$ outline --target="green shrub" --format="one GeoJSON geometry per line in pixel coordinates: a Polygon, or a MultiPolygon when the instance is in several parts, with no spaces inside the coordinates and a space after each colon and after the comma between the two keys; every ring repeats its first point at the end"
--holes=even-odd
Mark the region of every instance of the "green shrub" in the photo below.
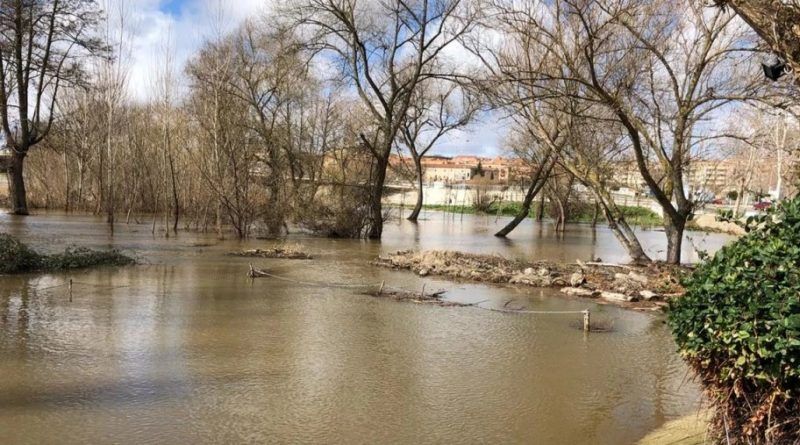
{"type": "Polygon", "coordinates": [[[37,269],[41,266],[41,256],[14,237],[8,234],[0,233],[0,273],[5,274],[9,274],[23,272],[30,270],[37,269]]]}
{"type": "Polygon", "coordinates": [[[78,247],[68,247],[64,253],[51,255],[44,257],[42,261],[42,269],[51,270],[64,270],[91,267],[103,265],[112,266],[121,266],[135,263],[133,259],[115,250],[107,251],[97,251],[86,248],[78,247]]]}
{"type": "Polygon", "coordinates": [[[684,297],[673,302],[670,307],[669,322],[681,354],[698,374],[706,389],[715,410],[713,426],[718,439],[729,438],[732,443],[779,444],[800,442],[800,290],[800,198],[783,203],[762,216],[750,218],[746,225],[747,234],[737,241],[723,248],[712,258],[703,263],[683,283],[687,291],[684,297]]]}
{"type": "Polygon", "coordinates": [[[51,255],[39,254],[17,239],[7,234],[0,233],[0,274],[6,274],[21,273],[35,271],[50,271],[83,268],[104,265],[119,266],[133,264],[135,260],[115,250],[107,251],[97,251],[86,248],[76,247],[69,247],[62,253],[51,255]]]}

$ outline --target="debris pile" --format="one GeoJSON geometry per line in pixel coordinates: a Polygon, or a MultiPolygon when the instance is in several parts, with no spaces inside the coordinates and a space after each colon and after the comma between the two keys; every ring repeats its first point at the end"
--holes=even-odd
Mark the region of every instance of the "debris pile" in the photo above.
{"type": "Polygon", "coordinates": [[[534,287],[558,287],[566,295],[585,298],[597,298],[620,306],[645,308],[663,306],[667,299],[682,295],[683,289],[680,284],[680,276],[688,268],[657,263],[645,266],[633,266],[596,262],[557,263],[546,261],[531,262],[506,258],[496,255],[485,255],[448,251],[400,251],[376,259],[375,265],[388,268],[410,270],[421,276],[435,275],[480,282],[520,285],[534,287]]]}
{"type": "Polygon", "coordinates": [[[444,300],[442,297],[447,292],[442,290],[431,293],[426,293],[423,287],[422,292],[414,292],[401,289],[382,287],[378,291],[367,293],[367,295],[380,298],[389,298],[398,301],[408,302],[420,304],[430,304],[445,307],[465,307],[474,305],[444,300]]]}
{"type": "Polygon", "coordinates": [[[302,250],[302,246],[291,244],[286,244],[281,246],[265,249],[254,249],[230,253],[229,255],[241,257],[262,258],[289,259],[311,259],[314,257],[302,250]]]}

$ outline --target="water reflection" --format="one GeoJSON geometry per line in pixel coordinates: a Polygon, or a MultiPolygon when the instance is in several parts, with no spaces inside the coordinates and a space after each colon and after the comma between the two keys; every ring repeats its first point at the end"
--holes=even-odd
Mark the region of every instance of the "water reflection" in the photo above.
{"type": "MultiPolygon", "coordinates": [[[[316,256],[309,262],[263,260],[258,263],[278,274],[309,281],[379,283],[410,288],[448,288],[450,298],[499,306],[509,300],[539,310],[580,310],[590,306],[596,317],[614,322],[614,333],[587,336],[571,326],[576,321],[568,316],[525,316],[492,312],[474,308],[441,308],[376,300],[349,290],[304,286],[268,279],[249,281],[245,275],[249,260],[224,256],[227,251],[264,244],[185,234],[169,240],[153,238],[147,225],[119,226],[113,238],[102,223],[89,217],[37,216],[14,224],[14,232],[34,244],[60,250],[68,240],[99,246],[113,246],[137,251],[147,264],[134,267],[85,271],[69,275],[78,283],[72,304],[61,286],[67,275],[0,277],[0,436],[8,443],[237,443],[241,442],[320,443],[631,443],[665,420],[693,411],[698,397],[696,386],[685,381],[686,371],[660,318],[554,297],[549,290],[516,289],[457,283],[371,267],[367,262],[382,252],[410,248],[442,248],[569,261],[597,256],[609,261],[622,258],[613,236],[604,229],[573,225],[562,239],[556,239],[546,224],[527,223],[507,241],[490,236],[504,221],[485,217],[448,218],[431,212],[419,225],[404,222],[388,227],[384,243],[298,237],[316,256]]],[[[659,249],[660,232],[642,233],[649,250],[659,249]]],[[[723,244],[725,237],[707,237],[706,248],[723,244]]],[[[2,216],[3,231],[10,227],[8,216],[2,216]]]]}

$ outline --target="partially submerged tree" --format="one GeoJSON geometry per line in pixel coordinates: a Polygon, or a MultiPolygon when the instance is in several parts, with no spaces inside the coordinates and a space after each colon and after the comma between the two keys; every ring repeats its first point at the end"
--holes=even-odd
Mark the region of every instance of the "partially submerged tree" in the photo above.
{"type": "Polygon", "coordinates": [[[462,128],[470,123],[478,109],[478,104],[475,98],[466,91],[459,88],[459,84],[452,82],[436,82],[430,81],[412,94],[414,98],[401,127],[401,143],[409,152],[414,164],[417,186],[417,199],[413,210],[407,219],[416,222],[423,206],[424,192],[422,159],[444,136],[453,131],[462,128]]]}
{"type": "Polygon", "coordinates": [[[685,183],[685,172],[691,158],[689,153],[702,142],[724,136],[700,125],[731,102],[757,97],[756,79],[752,75],[752,65],[744,55],[754,49],[741,24],[720,10],[710,11],[686,1],[652,1],[561,0],[534,8],[519,7],[511,0],[493,0],[494,4],[508,14],[525,17],[530,41],[545,48],[545,53],[560,69],[535,69],[520,75],[552,96],[560,95],[605,108],[609,113],[589,117],[607,125],[618,125],[625,130],[636,165],[651,194],[663,209],[668,246],[666,261],[679,264],[685,226],[695,208],[685,183]]]}
{"type": "Polygon", "coordinates": [[[300,32],[311,32],[306,44],[311,51],[328,57],[327,62],[338,70],[341,76],[349,81],[364,105],[369,111],[372,122],[365,126],[360,139],[373,158],[369,205],[371,216],[368,238],[380,239],[383,229],[382,195],[390,156],[405,118],[413,102],[414,92],[425,82],[431,79],[446,77],[449,73],[441,72],[443,51],[471,28],[472,20],[468,2],[461,0],[389,0],[381,2],[359,2],[355,0],[303,0],[296,2],[289,12],[300,27],[300,32]]]}
{"type": "Polygon", "coordinates": [[[0,6],[0,113],[4,138],[12,153],[9,169],[9,192],[13,214],[25,215],[29,213],[23,171],[24,161],[30,149],[43,141],[50,131],[55,117],[56,101],[65,86],[77,84],[85,80],[84,64],[86,55],[101,53],[106,49],[101,41],[93,34],[100,17],[94,0],[13,0],[3,2],[0,6]]]}

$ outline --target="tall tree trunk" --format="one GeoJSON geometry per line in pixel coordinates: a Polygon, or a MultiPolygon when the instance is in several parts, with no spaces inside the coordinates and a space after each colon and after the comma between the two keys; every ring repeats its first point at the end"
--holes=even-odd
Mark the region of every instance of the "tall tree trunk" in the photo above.
{"type": "Polygon", "coordinates": [[[421,160],[419,157],[415,157],[414,160],[416,170],[417,188],[417,198],[416,203],[414,209],[407,219],[413,222],[417,222],[420,213],[423,206],[424,195],[423,188],[423,173],[421,164],[421,160]]]}
{"type": "Polygon", "coordinates": [[[686,224],[685,220],[673,220],[668,217],[665,220],[665,228],[667,236],[667,263],[672,264],[680,264],[682,248],[683,236],[686,224]]]}
{"type": "Polygon", "coordinates": [[[169,163],[171,178],[172,193],[173,203],[173,233],[177,234],[178,227],[180,214],[180,209],[175,169],[173,157],[170,152],[169,159],[169,163]]]}
{"type": "Polygon", "coordinates": [[[524,198],[520,212],[502,229],[495,234],[496,237],[505,237],[510,233],[529,215],[532,203],[536,196],[544,185],[545,181],[538,178],[535,179],[529,187],[524,198]]]}
{"type": "Polygon", "coordinates": [[[382,157],[376,159],[375,169],[371,186],[370,209],[370,225],[368,235],[368,239],[381,239],[382,235],[383,227],[382,200],[383,196],[386,171],[388,164],[388,156],[382,157]]]}
{"type": "Polygon", "coordinates": [[[543,217],[545,208],[545,196],[546,195],[542,194],[540,199],[538,211],[537,216],[537,222],[539,222],[543,221],[543,217]]]}
{"type": "MultiPolygon", "coordinates": [[[[556,162],[557,156],[550,154],[546,159],[537,169],[532,178],[531,184],[527,190],[521,211],[515,217],[512,221],[508,223],[505,227],[494,235],[498,237],[506,237],[512,231],[529,215],[530,211],[531,205],[536,196],[544,186],[556,162]]],[[[542,203],[540,209],[540,213],[544,206],[544,197],[542,193],[542,203]]],[[[538,219],[541,220],[541,212],[538,219]]]]}
{"type": "Polygon", "coordinates": [[[63,156],[64,165],[65,171],[65,202],[64,206],[65,212],[69,212],[71,209],[70,203],[71,203],[71,185],[70,171],[67,152],[65,149],[63,156]]]}
{"type": "Polygon", "coordinates": [[[637,237],[625,219],[623,214],[611,197],[605,190],[599,187],[591,187],[596,199],[597,204],[600,206],[603,213],[612,232],[625,249],[635,264],[643,264],[653,262],[644,251],[637,237]]]}
{"type": "Polygon", "coordinates": [[[554,193],[552,200],[557,204],[556,209],[558,213],[557,214],[555,229],[558,234],[565,231],[566,214],[564,202],[561,198],[554,193]]]}
{"type": "Polygon", "coordinates": [[[275,237],[280,235],[284,225],[283,212],[283,208],[281,207],[280,190],[280,185],[277,178],[278,172],[273,172],[270,178],[268,187],[269,191],[269,195],[267,207],[268,207],[270,213],[266,216],[267,229],[270,236],[275,237]]]}
{"type": "Polygon", "coordinates": [[[24,159],[26,155],[24,151],[22,152],[13,151],[8,168],[8,175],[9,195],[11,202],[11,209],[13,214],[20,215],[29,215],[26,192],[23,174],[23,169],[24,159]]]}

